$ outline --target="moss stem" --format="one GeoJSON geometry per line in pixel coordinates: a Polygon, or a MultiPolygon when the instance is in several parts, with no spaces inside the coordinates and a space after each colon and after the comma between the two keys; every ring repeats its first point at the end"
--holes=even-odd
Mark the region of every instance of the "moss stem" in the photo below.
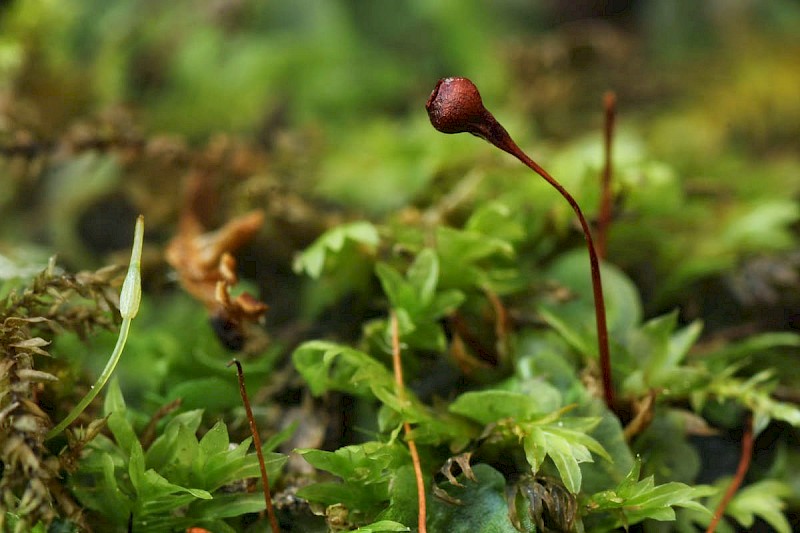
{"type": "Polygon", "coordinates": [[[133,246],[129,268],[124,281],[120,296],[120,313],[123,318],[115,347],[105,367],[90,390],[69,413],[64,419],[46,434],[45,439],[49,440],[60,433],[79,416],[97,395],[110,378],[116,366],[120,359],[128,338],[131,322],[138,312],[141,296],[141,285],[140,266],[143,242],[144,220],[142,214],[137,218],[135,230],[133,246]]]}

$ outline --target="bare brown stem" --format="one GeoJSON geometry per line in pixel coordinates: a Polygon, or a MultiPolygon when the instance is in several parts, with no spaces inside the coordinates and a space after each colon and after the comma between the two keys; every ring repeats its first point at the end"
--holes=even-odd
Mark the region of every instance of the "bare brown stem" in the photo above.
{"type": "MultiPolygon", "coordinates": [[[[417,488],[418,508],[418,529],[419,533],[426,533],[426,498],[424,482],[419,456],[414,440],[408,437],[411,431],[409,423],[405,421],[403,423],[404,431],[409,449],[415,474],[417,488]]],[[[402,401],[405,400],[405,392],[402,369],[398,319],[393,310],[390,315],[393,366],[398,395],[402,401]]]]}
{"type": "Polygon", "coordinates": [[[272,532],[279,533],[280,529],[274,510],[271,497],[268,477],[264,460],[261,441],[246,390],[242,367],[240,363],[236,358],[229,362],[227,366],[236,365],[240,393],[249,423],[251,432],[259,463],[266,506],[272,532]]]}
{"type": "Polygon", "coordinates": [[[714,513],[711,521],[705,533],[714,533],[728,505],[741,485],[748,470],[752,456],[754,435],[753,437],[753,427],[752,414],[747,419],[742,437],[742,449],[738,466],[734,477],[723,496],[714,513]]]}
{"type": "Polygon", "coordinates": [[[615,123],[616,107],[616,94],[610,91],[604,94],[604,109],[605,113],[604,126],[604,165],[601,183],[601,194],[597,226],[597,253],[600,259],[606,259],[608,235],[612,217],[612,194],[611,190],[612,176],[612,146],[615,123]]]}

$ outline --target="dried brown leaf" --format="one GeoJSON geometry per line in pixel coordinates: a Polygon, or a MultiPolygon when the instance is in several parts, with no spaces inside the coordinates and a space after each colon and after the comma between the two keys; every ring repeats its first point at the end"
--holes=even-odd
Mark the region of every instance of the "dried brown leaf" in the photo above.
{"type": "Polygon", "coordinates": [[[198,212],[207,192],[202,184],[206,174],[194,171],[189,177],[178,233],[168,245],[165,253],[167,262],[176,270],[180,282],[186,291],[205,306],[211,316],[226,328],[240,332],[245,322],[258,322],[266,312],[268,306],[246,292],[232,299],[230,289],[237,284],[236,263],[232,254],[255,236],[263,224],[265,215],[260,209],[232,219],[215,231],[207,231],[202,224],[198,212]]]}
{"type": "Polygon", "coordinates": [[[36,382],[52,382],[59,381],[57,377],[49,373],[32,369],[20,369],[17,373],[18,377],[23,381],[36,382]]]}

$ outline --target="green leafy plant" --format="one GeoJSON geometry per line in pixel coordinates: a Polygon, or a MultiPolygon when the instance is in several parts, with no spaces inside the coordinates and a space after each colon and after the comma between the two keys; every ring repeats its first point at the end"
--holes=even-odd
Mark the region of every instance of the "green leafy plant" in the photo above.
{"type": "MultiPolygon", "coordinates": [[[[451,394],[450,401],[429,407],[412,393],[401,399],[386,366],[390,321],[378,319],[365,325],[359,349],[315,340],[296,349],[293,360],[315,395],[334,390],[379,402],[378,429],[389,440],[370,442],[370,448],[393,446],[402,420],[414,427],[405,438],[423,445],[422,456],[443,465],[451,453],[464,452],[515,473],[504,482],[514,495],[502,525],[524,530],[543,529],[608,531],[634,524],[691,519],[708,526],[712,515],[702,503],[714,503],[718,488],[670,480],[676,475],[690,481],[697,471],[679,466],[681,455],[693,450],[678,421],[682,405],[689,403],[698,417],[707,416],[708,402],[733,402],[755,415],[757,433],[774,418],[798,426],[799,409],[772,396],[775,384],[768,369],[745,378],[737,377],[746,363],[736,359],[797,345],[797,335],[769,335],[726,345],[721,351],[691,355],[703,329],[699,321],[680,326],[677,311],[643,322],[643,306],[636,288],[623,272],[610,265],[602,265],[603,277],[611,288],[609,299],[598,298],[600,270],[587,224],[571,195],[567,197],[579,215],[590,252],[590,265],[575,251],[551,259],[549,267],[533,275],[557,286],[552,296],[545,291],[528,305],[552,331],[520,331],[517,342],[504,324],[505,311],[495,305],[494,343],[505,346],[505,365],[493,369],[508,376],[500,387],[451,394]],[[609,344],[615,355],[613,374],[601,356],[601,375],[607,407],[614,406],[628,423],[623,429],[614,413],[599,405],[579,375],[597,359],[594,347],[609,344]],[[649,446],[666,427],[673,427],[670,447],[649,446]],[[620,385],[620,401],[609,401],[611,379],[620,385]]],[[[372,263],[390,308],[397,312],[401,342],[411,355],[411,373],[419,380],[425,354],[449,353],[450,363],[463,364],[465,355],[458,350],[454,317],[481,309],[474,304],[497,289],[511,299],[525,290],[524,275],[513,267],[502,270],[505,259],[517,259],[525,234],[500,202],[474,213],[462,228],[436,227],[433,247],[408,228],[389,228],[379,234],[390,243],[375,246],[405,250],[405,259],[372,263]]],[[[400,515],[386,490],[367,491],[355,472],[367,472],[358,466],[371,455],[358,447],[318,455],[310,449],[303,452],[311,464],[342,478],[336,485],[312,485],[302,492],[311,500],[322,504],[330,528],[404,516],[400,523],[412,523],[407,509],[400,515]],[[336,497],[336,487],[340,487],[354,498],[336,497]],[[335,457],[337,467],[322,457],[335,457]]],[[[474,87],[463,79],[441,81],[427,105],[434,126],[447,133],[470,131],[529,163],[482,105],[474,87]],[[449,89],[450,82],[468,86],[449,89]]],[[[373,468],[382,487],[400,487],[400,472],[409,472],[408,458],[393,455],[391,467],[377,455],[373,468]]],[[[342,246],[328,247],[324,257],[319,254],[324,242],[342,240],[331,231],[308,249],[317,264],[336,265],[342,246]]],[[[428,522],[452,531],[448,511],[434,505],[428,512],[428,522]]],[[[469,460],[459,463],[468,478],[473,468],[469,460]]],[[[481,341],[474,339],[469,348],[482,355],[481,341]]],[[[746,445],[741,460],[749,463],[746,445]]],[[[746,515],[739,515],[745,524],[753,520],[746,515]]],[[[748,468],[737,474],[737,485],[748,468]]]]}
{"type": "Polygon", "coordinates": [[[616,488],[591,495],[586,505],[590,513],[605,511],[605,525],[600,520],[591,525],[593,530],[633,525],[647,519],[662,521],[675,521],[675,507],[691,509],[698,512],[707,514],[705,507],[699,503],[698,499],[714,492],[714,488],[701,486],[691,487],[681,483],[674,482],[656,486],[652,475],[640,480],[641,463],[637,461],[633,469],[616,488]]]}
{"type": "Polygon", "coordinates": [[[502,9],[474,0],[408,3],[392,10],[345,0],[293,4],[252,1],[160,3],[145,11],[133,0],[64,3],[18,0],[2,8],[0,50],[0,485],[0,531],[217,531],[356,532],[677,531],[792,530],[800,508],[798,320],[800,293],[797,67],[797,6],[787,1],[696,9],[692,2],[643,2],[618,24],[560,24],[574,12],[556,3],[507,3],[502,9]],[[126,261],[129,223],[139,211],[148,217],[148,238],[126,284],[119,268],[98,266],[126,261]],[[444,67],[461,70],[480,80],[481,94],[463,77],[440,80],[422,114],[420,92],[444,67]],[[476,133],[525,164],[469,140],[435,134],[429,123],[446,132],[476,133]],[[242,403],[228,360],[243,362],[252,399],[242,403]],[[599,87],[615,89],[603,98],[605,129],[599,132],[599,87]],[[268,455],[262,470],[248,444],[268,455]],[[37,274],[56,250],[61,259],[37,274]],[[485,100],[514,137],[482,106],[485,100]],[[139,268],[145,297],[136,301],[139,268]],[[535,145],[536,162],[522,152],[535,145]]]}
{"type": "MultiPolygon", "coordinates": [[[[605,416],[577,416],[573,414],[598,409],[573,374],[559,389],[540,381],[523,378],[526,360],[539,365],[536,354],[519,360],[519,373],[508,382],[507,390],[468,391],[454,398],[445,410],[428,407],[411,393],[402,401],[397,395],[392,375],[379,359],[359,350],[319,340],[303,344],[294,354],[294,362],[315,395],[334,390],[378,400],[382,405],[379,430],[395,436],[399,421],[406,420],[412,425],[411,437],[429,453],[444,458],[442,451],[458,452],[467,449],[482,456],[518,455],[522,462],[514,463],[519,472],[542,476],[552,474],[564,488],[564,494],[581,494],[583,474],[590,475],[593,491],[609,482],[598,479],[598,472],[615,472],[620,485],[599,490],[596,503],[588,504],[571,519],[573,524],[588,522],[609,531],[621,523],[634,523],[647,519],[671,520],[673,506],[702,509],[698,501],[713,491],[709,488],[695,488],[679,482],[655,485],[652,476],[639,482],[639,466],[629,471],[619,469],[630,461],[621,426],[605,416]],[[594,464],[593,454],[610,466],[587,470],[587,465],[594,464]],[[629,508],[641,510],[626,516],[624,501],[636,497],[629,508]],[[602,423],[601,442],[590,436],[602,423]]],[[[381,508],[391,508],[388,486],[398,487],[396,477],[403,467],[410,468],[408,456],[390,440],[341,449],[337,452],[301,451],[310,464],[339,476],[341,483],[311,485],[300,493],[310,500],[324,505],[330,528],[346,517],[345,523],[358,525],[382,518],[381,508]]],[[[374,267],[392,306],[401,313],[401,337],[411,353],[443,349],[445,340],[437,320],[465,303],[464,291],[474,291],[472,277],[461,278],[461,289],[439,289],[439,253],[424,247],[409,265],[405,276],[382,262],[374,267]]],[[[638,395],[657,386],[667,387],[685,377],[680,364],[698,333],[696,325],[674,335],[675,315],[642,326],[617,311],[617,305],[638,310],[637,298],[634,292],[625,299],[610,299],[615,336],[627,338],[638,354],[653,353],[643,367],[658,365],[652,372],[668,381],[650,383],[629,392],[638,395]]],[[[574,349],[590,350],[591,343],[577,341],[587,333],[568,329],[570,323],[579,328],[577,316],[564,315],[557,321],[554,314],[565,310],[551,304],[557,329],[574,349]]],[[[429,510],[429,524],[442,520],[447,511],[434,507],[429,510]]],[[[621,272],[612,273],[612,285],[629,288],[621,272]]],[[[368,343],[379,353],[387,347],[381,335],[368,343]]],[[[365,329],[367,341],[386,327],[365,329]]],[[[630,367],[632,384],[643,371],[630,367]]],[[[575,279],[585,279],[580,268],[572,270],[575,279]]],[[[581,355],[591,361],[591,353],[581,355]]],[[[546,342],[559,346],[555,339],[546,342]]],[[[507,514],[504,523],[511,525],[507,514]]]]}
{"type": "MultiPolygon", "coordinates": [[[[202,412],[198,410],[184,412],[172,418],[157,438],[145,449],[128,419],[129,415],[117,382],[112,380],[104,405],[104,411],[113,440],[99,434],[87,447],[87,454],[71,479],[75,494],[86,507],[102,515],[111,528],[122,530],[131,522],[136,530],[142,528],[152,531],[170,531],[198,525],[220,531],[235,531],[224,519],[262,510],[264,503],[260,493],[247,494],[223,489],[259,475],[259,464],[256,454],[249,452],[251,438],[231,447],[226,426],[219,421],[199,439],[195,436],[201,422],[202,412]]],[[[263,444],[267,468],[272,479],[277,479],[287,457],[271,452],[289,433],[284,433],[263,444]]]]}

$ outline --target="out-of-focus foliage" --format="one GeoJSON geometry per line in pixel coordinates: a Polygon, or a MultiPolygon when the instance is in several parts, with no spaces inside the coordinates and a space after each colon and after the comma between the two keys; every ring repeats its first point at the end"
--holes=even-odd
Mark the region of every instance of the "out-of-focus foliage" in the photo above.
{"type": "Polygon", "coordinates": [[[489,6],[479,2],[442,2],[432,6],[416,1],[404,9],[389,2],[375,2],[362,6],[344,2],[265,3],[253,1],[186,1],[148,4],[146,9],[138,2],[55,2],[37,0],[16,2],[5,9],[4,26],[11,39],[6,46],[6,71],[17,70],[35,90],[56,91],[49,106],[63,109],[68,101],[85,111],[104,105],[135,101],[148,110],[149,125],[189,134],[256,128],[273,111],[286,105],[291,116],[298,120],[355,122],[359,115],[382,109],[403,109],[420,80],[437,77],[439,68],[474,70],[476,75],[494,80],[495,91],[500,88],[501,65],[491,59],[496,46],[490,39],[489,6]],[[403,71],[421,68],[426,74],[408,79],[403,71]],[[62,75],[61,84],[52,83],[62,75]]]}
{"type": "MultiPolygon", "coordinates": [[[[800,248],[800,98],[800,8],[790,0],[697,3],[691,0],[652,0],[597,2],[314,0],[85,1],[17,0],[0,5],[0,341],[1,529],[70,530],[85,522],[98,529],[207,527],[215,531],[261,531],[254,457],[246,454],[249,431],[222,339],[232,331],[179,291],[163,251],[189,210],[208,234],[251,209],[264,213],[264,226],[236,251],[236,276],[269,306],[264,325],[249,330],[241,357],[260,429],[290,457],[270,455],[275,504],[286,531],[403,531],[416,523],[416,484],[405,439],[413,437],[421,452],[431,531],[608,530],[638,523],[645,532],[706,528],[736,465],[742,422],[751,414],[761,451],[719,530],[755,527],[757,519],[785,532],[800,510],[798,435],[800,248]],[[485,102],[521,145],[571,191],[592,220],[600,198],[602,92],[615,90],[619,109],[613,152],[614,209],[604,278],[618,413],[599,401],[595,322],[585,254],[571,209],[550,187],[510,158],[467,136],[444,136],[431,129],[422,106],[438,77],[466,75],[479,85],[485,102]],[[44,443],[42,436],[86,391],[113,345],[111,310],[117,303],[107,264],[124,263],[134,217],[141,212],[149,220],[142,263],[145,294],[113,387],[63,438],[44,443]],[[398,319],[407,392],[399,394],[391,366],[390,310],[398,319]],[[74,276],[51,269],[37,277],[53,252],[74,276]]],[[[196,265],[225,277],[224,267],[197,254],[196,265]]]]}

